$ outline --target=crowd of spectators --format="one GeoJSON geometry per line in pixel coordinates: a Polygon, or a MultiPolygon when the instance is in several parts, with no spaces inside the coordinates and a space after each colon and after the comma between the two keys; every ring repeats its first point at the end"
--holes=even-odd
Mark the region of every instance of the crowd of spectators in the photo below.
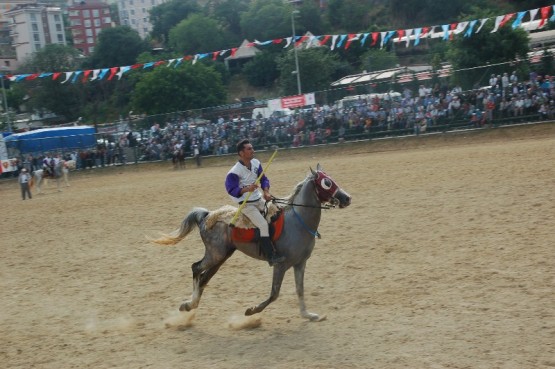
{"type": "Polygon", "coordinates": [[[398,98],[385,94],[362,95],[358,100],[351,100],[351,104],[316,105],[312,107],[298,110],[289,115],[227,119],[220,117],[213,122],[202,124],[192,124],[186,120],[177,119],[155,124],[147,131],[142,133],[138,143],[143,160],[161,160],[171,158],[176,151],[176,145],[182,146],[187,156],[192,156],[196,147],[202,155],[220,155],[229,153],[230,147],[241,138],[247,137],[258,147],[274,146],[293,147],[331,142],[350,137],[358,137],[384,131],[402,131],[419,134],[434,126],[456,123],[477,128],[492,124],[505,118],[550,119],[555,118],[555,77],[533,73],[521,81],[515,72],[498,75],[492,74],[488,85],[465,92],[459,86],[421,85],[416,91],[405,87],[398,98]]]}

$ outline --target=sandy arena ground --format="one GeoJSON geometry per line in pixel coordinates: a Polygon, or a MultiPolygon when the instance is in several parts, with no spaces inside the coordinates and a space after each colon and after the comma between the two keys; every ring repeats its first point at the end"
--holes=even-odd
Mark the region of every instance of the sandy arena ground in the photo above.
{"type": "MultiPolygon", "coordinates": [[[[300,318],[291,270],[286,276],[280,298],[260,315],[246,319],[244,310],[268,297],[272,273],[267,264],[236,253],[211,281],[195,314],[177,312],[178,305],[192,293],[190,265],[201,258],[204,250],[197,232],[174,247],[161,247],[147,242],[145,238],[174,230],[193,205],[214,209],[229,202],[223,188],[223,178],[235,157],[206,160],[200,169],[189,162],[186,170],[174,171],[169,162],[71,173],[71,186],[58,192],[53,185],[31,200],[22,201],[16,181],[3,181],[0,185],[3,233],[0,264],[0,368],[357,368],[555,368],[555,123],[484,131],[338,145],[332,147],[280,151],[270,169],[274,196],[286,196],[317,162],[354,198],[350,208],[325,211],[320,229],[323,236],[307,266],[305,288],[308,310],[327,316],[325,322],[309,322],[300,318]]],[[[259,151],[259,158],[266,161],[270,153],[259,151]]]]}

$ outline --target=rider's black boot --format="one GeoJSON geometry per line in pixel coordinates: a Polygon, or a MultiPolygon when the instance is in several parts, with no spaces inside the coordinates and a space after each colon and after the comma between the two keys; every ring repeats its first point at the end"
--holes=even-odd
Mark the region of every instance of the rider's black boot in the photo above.
{"type": "Polygon", "coordinates": [[[283,262],[285,260],[285,256],[278,255],[270,238],[268,237],[261,237],[260,240],[260,246],[264,255],[265,255],[268,260],[269,265],[272,266],[279,263],[283,262]]]}

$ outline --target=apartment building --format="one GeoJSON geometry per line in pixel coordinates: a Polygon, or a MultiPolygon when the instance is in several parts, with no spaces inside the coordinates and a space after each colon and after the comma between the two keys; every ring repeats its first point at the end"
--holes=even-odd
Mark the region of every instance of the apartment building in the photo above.
{"type": "Polygon", "coordinates": [[[85,1],[79,0],[72,5],[68,6],[67,10],[69,18],[71,32],[72,32],[74,47],[79,50],[85,55],[89,55],[93,52],[100,33],[103,29],[110,28],[114,26],[111,15],[109,5],[100,0],[89,0],[85,1]]]}
{"type": "Polygon", "coordinates": [[[143,39],[152,31],[152,25],[149,18],[149,10],[156,6],[160,5],[166,2],[168,0],[117,0],[117,4],[119,11],[120,25],[127,25],[136,30],[143,39]]]}
{"type": "Polygon", "coordinates": [[[66,39],[61,8],[37,3],[30,3],[26,4],[20,4],[3,14],[9,20],[10,34],[12,45],[15,49],[16,57],[17,61],[22,61],[29,57],[35,52],[41,49],[48,44],[59,44],[66,45],[66,39]]]}

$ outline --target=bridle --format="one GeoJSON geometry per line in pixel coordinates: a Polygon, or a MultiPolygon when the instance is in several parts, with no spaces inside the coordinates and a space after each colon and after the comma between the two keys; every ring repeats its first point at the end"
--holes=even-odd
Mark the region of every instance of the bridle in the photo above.
{"type": "Polygon", "coordinates": [[[314,178],[312,180],[316,196],[322,205],[311,205],[292,203],[285,199],[273,197],[271,201],[277,204],[289,205],[293,206],[324,209],[326,210],[336,207],[339,201],[335,196],[339,190],[339,186],[323,171],[317,171],[314,178]]]}

